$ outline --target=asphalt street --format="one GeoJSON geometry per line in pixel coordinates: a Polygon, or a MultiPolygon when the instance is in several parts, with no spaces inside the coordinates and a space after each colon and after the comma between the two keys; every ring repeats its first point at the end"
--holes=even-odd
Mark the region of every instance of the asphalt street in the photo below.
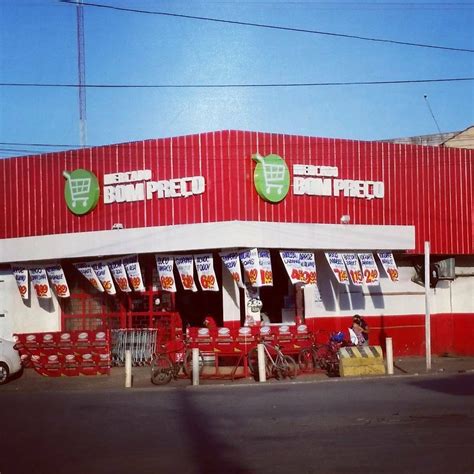
{"type": "Polygon", "coordinates": [[[153,387],[128,390],[47,391],[29,392],[0,390],[0,474],[19,473],[253,473],[348,473],[364,471],[370,473],[474,473],[474,373],[419,377],[375,378],[363,380],[328,380],[324,383],[287,383],[191,387],[153,387]]]}

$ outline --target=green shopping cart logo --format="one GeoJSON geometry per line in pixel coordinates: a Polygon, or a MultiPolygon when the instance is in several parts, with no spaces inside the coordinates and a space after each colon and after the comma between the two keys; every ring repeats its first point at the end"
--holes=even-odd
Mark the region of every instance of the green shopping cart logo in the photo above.
{"type": "Polygon", "coordinates": [[[257,193],[265,200],[274,203],[282,201],[286,196],[289,190],[290,182],[290,176],[288,168],[283,158],[275,154],[270,154],[264,157],[257,153],[251,157],[257,164],[254,173],[254,183],[257,193]]]}
{"type": "Polygon", "coordinates": [[[99,183],[97,177],[90,171],[82,169],[77,169],[71,172],[65,171],[64,170],[63,175],[66,180],[64,194],[67,206],[70,211],[77,215],[83,215],[94,209],[98,202],[100,193],[99,183]]]}

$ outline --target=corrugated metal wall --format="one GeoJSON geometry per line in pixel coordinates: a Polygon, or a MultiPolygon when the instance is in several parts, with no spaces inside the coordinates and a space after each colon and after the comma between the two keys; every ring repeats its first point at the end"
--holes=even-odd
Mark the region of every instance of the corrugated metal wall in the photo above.
{"type": "MultiPolygon", "coordinates": [[[[35,156],[0,160],[0,174],[2,178],[0,237],[5,238],[111,229],[113,223],[122,223],[126,228],[233,220],[251,220],[294,222],[339,223],[341,215],[350,214],[351,224],[400,225],[416,225],[416,252],[422,253],[424,240],[430,240],[434,254],[473,254],[473,196],[472,189],[474,152],[470,150],[429,147],[249,132],[225,131],[189,136],[154,140],[35,156]],[[84,168],[95,173],[102,185],[104,174],[145,169],[152,169],[153,181],[200,175],[206,178],[206,192],[197,196],[148,200],[137,202],[105,205],[102,200],[90,214],[79,217],[68,211],[63,197],[65,182],[62,171],[84,168]],[[285,158],[291,173],[293,164],[309,164],[339,167],[339,179],[383,181],[385,185],[385,198],[370,200],[348,197],[308,196],[294,195],[291,189],[285,200],[278,204],[267,203],[258,196],[253,185],[253,170],[255,165],[250,156],[258,151],[262,155],[276,153],[285,158]]],[[[350,237],[350,224],[347,228],[350,237]]]]}

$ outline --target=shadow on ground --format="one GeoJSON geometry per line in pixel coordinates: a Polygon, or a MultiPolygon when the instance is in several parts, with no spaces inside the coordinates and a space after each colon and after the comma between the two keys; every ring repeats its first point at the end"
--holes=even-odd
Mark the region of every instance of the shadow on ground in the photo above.
{"type": "Polygon", "coordinates": [[[453,395],[464,396],[474,396],[474,374],[461,374],[452,376],[435,379],[423,379],[410,382],[410,385],[424,389],[453,395]]]}

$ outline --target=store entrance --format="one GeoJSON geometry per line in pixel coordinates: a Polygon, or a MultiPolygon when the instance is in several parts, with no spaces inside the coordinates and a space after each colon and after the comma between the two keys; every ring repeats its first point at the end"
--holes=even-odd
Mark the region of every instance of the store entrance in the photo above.
{"type": "MultiPolygon", "coordinates": [[[[271,324],[280,324],[284,323],[288,324],[295,323],[297,311],[296,291],[295,287],[290,281],[283,263],[277,250],[271,250],[271,256],[273,279],[273,286],[268,286],[260,287],[256,292],[263,305],[260,312],[262,316],[262,320],[271,324]]],[[[241,324],[245,324],[246,316],[249,312],[244,303],[243,291],[241,294],[240,304],[241,310],[241,324]]]]}
{"type": "Polygon", "coordinates": [[[195,327],[203,326],[204,319],[208,316],[212,316],[218,326],[223,326],[222,290],[217,292],[207,291],[202,291],[192,292],[178,289],[176,296],[176,308],[182,319],[184,328],[188,325],[195,327]]]}

